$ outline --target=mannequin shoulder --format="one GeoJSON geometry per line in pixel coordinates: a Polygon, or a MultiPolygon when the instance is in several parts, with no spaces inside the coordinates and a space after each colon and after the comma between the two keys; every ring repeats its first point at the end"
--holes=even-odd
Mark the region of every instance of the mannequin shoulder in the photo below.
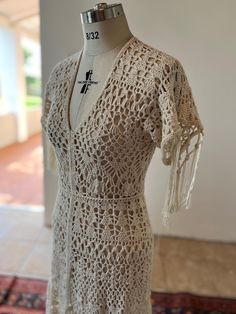
{"type": "Polygon", "coordinates": [[[142,50],[141,48],[142,53],[145,52],[145,58],[149,68],[150,68],[153,73],[160,73],[160,71],[164,71],[163,70],[168,72],[173,70],[177,67],[179,66],[181,67],[182,65],[180,60],[179,60],[174,56],[170,54],[163,50],[157,48],[144,42],[140,41],[142,45],[142,50]]]}
{"type": "Polygon", "coordinates": [[[69,78],[73,72],[76,66],[80,52],[76,52],[60,60],[52,67],[48,82],[49,80],[52,84],[55,80],[57,82],[69,78]]]}

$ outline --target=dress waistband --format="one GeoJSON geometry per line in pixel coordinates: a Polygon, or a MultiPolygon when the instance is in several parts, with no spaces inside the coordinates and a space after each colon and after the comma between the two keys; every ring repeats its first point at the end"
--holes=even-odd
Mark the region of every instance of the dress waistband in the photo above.
{"type": "Polygon", "coordinates": [[[120,198],[114,197],[97,197],[93,197],[89,195],[84,194],[80,192],[74,191],[70,189],[69,189],[62,184],[59,184],[59,190],[61,190],[65,191],[70,194],[72,194],[78,197],[88,199],[99,201],[99,200],[104,201],[115,201],[133,199],[141,197],[139,196],[144,196],[144,194],[142,191],[138,193],[128,196],[118,197],[120,198]]]}

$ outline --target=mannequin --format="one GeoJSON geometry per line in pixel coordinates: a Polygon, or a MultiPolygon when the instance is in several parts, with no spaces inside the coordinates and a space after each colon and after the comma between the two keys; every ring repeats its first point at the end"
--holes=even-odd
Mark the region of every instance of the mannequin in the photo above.
{"type": "Polygon", "coordinates": [[[120,4],[111,5],[99,4],[92,10],[82,13],[82,22],[84,38],[83,49],[62,60],[53,68],[45,89],[44,109],[41,122],[57,156],[59,187],[52,215],[53,239],[51,272],[47,290],[46,314],[58,313],[101,313],[152,314],[151,293],[151,286],[154,239],[146,204],[145,193],[145,177],[155,150],[159,147],[164,165],[170,166],[170,175],[165,202],[162,212],[163,224],[168,225],[170,215],[189,205],[202,142],[203,128],[184,69],[180,61],[174,57],[143,42],[131,34],[120,4]],[[190,142],[194,138],[194,147],[190,151],[190,142]]]}
{"type": "MultiPolygon", "coordinates": [[[[133,36],[129,28],[126,17],[121,4],[116,4],[108,5],[105,3],[101,3],[96,5],[93,9],[81,13],[82,30],[83,34],[84,44],[81,57],[80,58],[79,67],[74,84],[69,106],[70,110],[69,115],[70,126],[73,130],[86,117],[91,107],[96,100],[112,65],[113,61],[123,45],[133,36]],[[90,84],[85,84],[86,80],[86,74],[88,79],[90,84]]],[[[51,145],[47,139],[46,143],[47,149],[47,155],[46,168],[54,174],[56,174],[56,159],[53,147],[51,145]]]]}
{"type": "Polygon", "coordinates": [[[84,45],[80,59],[79,67],[74,85],[70,103],[70,118],[71,128],[75,129],[78,124],[86,117],[91,107],[98,97],[98,96],[115,58],[122,46],[133,36],[130,30],[121,4],[106,5],[104,2],[95,6],[94,9],[81,13],[82,27],[84,41],[84,45]],[[119,9],[118,16],[114,15],[106,16],[106,13],[115,7],[119,9]],[[87,17],[91,15],[91,13],[97,12],[96,18],[88,19],[87,17]],[[86,79],[89,84],[86,84],[86,79]]]}

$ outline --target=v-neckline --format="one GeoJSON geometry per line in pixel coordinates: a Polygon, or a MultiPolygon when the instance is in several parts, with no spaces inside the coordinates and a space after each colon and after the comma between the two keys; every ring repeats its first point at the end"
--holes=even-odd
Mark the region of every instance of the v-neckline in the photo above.
{"type": "Polygon", "coordinates": [[[101,89],[96,100],[91,107],[85,119],[82,120],[75,128],[76,129],[72,129],[71,124],[70,117],[70,113],[71,99],[76,79],[80,66],[81,62],[81,58],[84,50],[84,46],[76,55],[77,65],[72,77],[68,93],[69,93],[68,101],[67,101],[65,106],[66,116],[66,123],[68,130],[71,134],[76,134],[79,130],[85,123],[90,117],[93,113],[99,100],[103,94],[105,90],[109,80],[114,70],[114,69],[123,53],[136,38],[136,37],[132,35],[129,40],[125,42],[125,43],[121,48],[115,57],[113,61],[107,76],[101,89]]]}

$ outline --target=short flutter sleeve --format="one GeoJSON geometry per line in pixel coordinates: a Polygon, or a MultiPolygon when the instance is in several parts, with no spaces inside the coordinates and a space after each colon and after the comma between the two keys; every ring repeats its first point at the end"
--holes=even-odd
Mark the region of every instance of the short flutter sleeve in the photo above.
{"type": "MultiPolygon", "coordinates": [[[[48,170],[55,174],[56,172],[56,158],[54,148],[48,138],[47,135],[48,117],[51,105],[50,92],[50,81],[51,77],[47,82],[43,91],[42,106],[42,112],[40,120],[43,130],[46,136],[46,149],[47,153],[46,166],[47,170],[48,170]]],[[[52,72],[51,75],[52,77],[52,72]]]]}
{"type": "Polygon", "coordinates": [[[203,139],[203,126],[200,120],[198,112],[186,74],[180,61],[174,58],[172,65],[165,64],[163,71],[163,76],[158,85],[157,100],[158,111],[161,117],[153,116],[148,120],[150,121],[147,128],[153,140],[161,150],[161,156],[164,164],[170,166],[170,172],[167,192],[166,193],[164,206],[162,210],[163,224],[169,227],[169,219],[171,214],[178,211],[182,208],[189,209],[191,200],[191,192],[193,188],[199,158],[203,139]]]}

